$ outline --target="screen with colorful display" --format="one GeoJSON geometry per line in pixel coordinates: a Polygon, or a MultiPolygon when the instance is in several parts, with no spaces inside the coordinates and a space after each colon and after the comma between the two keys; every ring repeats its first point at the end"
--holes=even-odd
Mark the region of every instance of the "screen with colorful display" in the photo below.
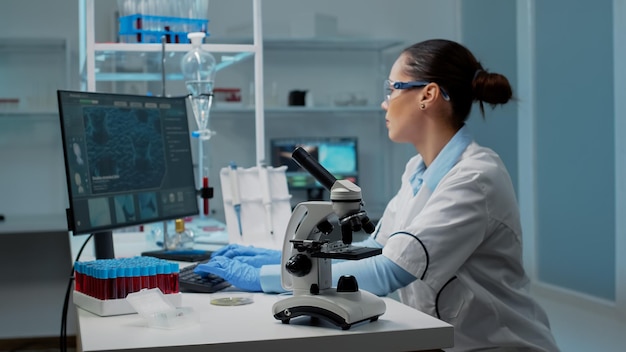
{"type": "Polygon", "coordinates": [[[333,175],[338,179],[346,179],[356,184],[358,180],[358,157],[357,138],[353,137],[304,137],[300,138],[278,138],[270,140],[271,159],[273,167],[283,166],[287,166],[286,175],[289,187],[293,189],[300,189],[323,188],[321,184],[305,170],[300,167],[292,158],[292,153],[297,147],[301,147],[305,150],[333,175]]]}
{"type": "Polygon", "coordinates": [[[173,98],[70,91],[57,91],[69,197],[68,225],[74,234],[95,233],[114,229],[195,215],[199,212],[195,184],[185,96],[173,98]]]}

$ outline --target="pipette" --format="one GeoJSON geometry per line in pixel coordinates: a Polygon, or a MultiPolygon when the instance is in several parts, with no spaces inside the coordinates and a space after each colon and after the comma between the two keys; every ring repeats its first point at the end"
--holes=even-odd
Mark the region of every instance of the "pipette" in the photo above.
{"type": "Polygon", "coordinates": [[[240,236],[242,236],[241,213],[241,203],[239,189],[238,181],[237,168],[236,164],[231,160],[230,166],[229,177],[230,175],[231,195],[233,208],[235,212],[237,219],[239,231],[240,236]]]}
{"type": "Polygon", "coordinates": [[[272,236],[274,234],[272,216],[272,209],[270,187],[267,167],[262,163],[260,163],[259,168],[259,177],[261,185],[262,197],[262,201],[265,208],[267,228],[272,236]]]}

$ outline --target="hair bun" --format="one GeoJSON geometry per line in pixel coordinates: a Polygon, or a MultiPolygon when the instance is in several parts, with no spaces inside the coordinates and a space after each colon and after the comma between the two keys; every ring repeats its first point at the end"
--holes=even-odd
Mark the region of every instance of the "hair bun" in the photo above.
{"type": "Polygon", "coordinates": [[[481,102],[485,102],[493,106],[495,105],[507,103],[512,97],[512,88],[507,78],[503,75],[496,73],[492,73],[479,69],[475,73],[472,83],[474,96],[474,99],[481,102]]]}

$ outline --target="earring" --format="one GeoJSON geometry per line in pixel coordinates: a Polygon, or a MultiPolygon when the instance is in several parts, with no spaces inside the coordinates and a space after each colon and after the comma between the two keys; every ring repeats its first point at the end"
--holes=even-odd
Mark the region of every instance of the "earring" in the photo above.
{"type": "Polygon", "coordinates": [[[426,104],[422,103],[420,105],[420,109],[424,110],[426,106],[424,105],[426,104]]]}

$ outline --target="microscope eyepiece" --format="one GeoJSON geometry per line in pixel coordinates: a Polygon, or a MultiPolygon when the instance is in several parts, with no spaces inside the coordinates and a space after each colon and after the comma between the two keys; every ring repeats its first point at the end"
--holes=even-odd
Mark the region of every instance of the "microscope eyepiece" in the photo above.
{"type": "Polygon", "coordinates": [[[305,150],[301,147],[297,147],[292,154],[292,158],[303,168],[307,171],[328,190],[331,190],[332,187],[337,180],[330,172],[326,169],[305,150]]]}

